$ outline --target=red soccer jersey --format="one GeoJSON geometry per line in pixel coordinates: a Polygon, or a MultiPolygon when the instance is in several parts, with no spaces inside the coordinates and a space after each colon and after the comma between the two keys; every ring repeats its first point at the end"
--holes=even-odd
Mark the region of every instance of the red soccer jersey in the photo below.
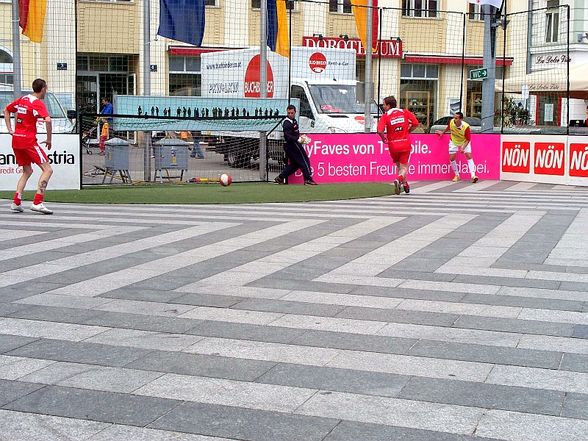
{"type": "Polygon", "coordinates": [[[15,129],[13,137],[13,148],[24,148],[36,144],[37,126],[36,128],[37,119],[49,116],[47,109],[43,101],[32,95],[26,95],[7,105],[6,109],[10,112],[16,114],[16,120],[15,129]]]}
{"type": "Polygon", "coordinates": [[[417,126],[419,123],[415,115],[406,109],[393,108],[387,111],[379,120],[377,128],[377,131],[382,133],[386,132],[388,142],[390,151],[410,151],[411,147],[408,135],[409,135],[411,126],[417,126]]]}

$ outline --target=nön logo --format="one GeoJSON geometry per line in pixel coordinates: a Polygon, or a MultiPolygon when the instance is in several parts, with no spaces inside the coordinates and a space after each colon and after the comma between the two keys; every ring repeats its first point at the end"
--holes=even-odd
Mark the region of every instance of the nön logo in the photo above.
{"type": "Polygon", "coordinates": [[[588,144],[578,144],[570,143],[570,160],[569,175],[576,177],[588,177],[588,144]]]}
{"type": "Polygon", "coordinates": [[[502,172],[521,173],[530,173],[530,143],[526,142],[503,142],[502,147],[502,172]]]}
{"type": "Polygon", "coordinates": [[[534,168],[534,174],[555,175],[563,176],[565,171],[565,164],[564,160],[565,150],[565,143],[542,143],[539,142],[535,143],[534,168]]]}

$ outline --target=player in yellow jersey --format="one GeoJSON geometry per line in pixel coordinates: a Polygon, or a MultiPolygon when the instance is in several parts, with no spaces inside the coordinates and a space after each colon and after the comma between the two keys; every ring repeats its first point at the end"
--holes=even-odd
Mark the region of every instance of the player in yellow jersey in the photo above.
{"type": "Polygon", "coordinates": [[[448,132],[450,133],[449,152],[449,157],[452,168],[454,172],[453,182],[457,182],[461,179],[456,161],[455,160],[458,152],[462,152],[466,157],[471,178],[471,183],[475,183],[479,180],[476,174],[476,167],[471,155],[471,132],[469,124],[463,121],[463,112],[456,112],[453,119],[451,119],[447,127],[444,131],[437,131],[436,133],[440,136],[448,132]]]}

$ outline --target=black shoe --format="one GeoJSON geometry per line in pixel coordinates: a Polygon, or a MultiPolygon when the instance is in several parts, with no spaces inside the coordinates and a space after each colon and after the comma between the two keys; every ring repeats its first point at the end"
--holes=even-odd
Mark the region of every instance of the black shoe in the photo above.
{"type": "Polygon", "coordinates": [[[398,180],[394,180],[393,183],[394,188],[394,192],[397,196],[398,195],[401,193],[401,186],[399,181],[398,180]]]}
{"type": "Polygon", "coordinates": [[[285,180],[279,176],[278,176],[274,179],[274,183],[278,184],[283,185],[285,184],[285,180]]]}
{"type": "Polygon", "coordinates": [[[304,182],[305,185],[318,185],[313,179],[309,179],[304,182]]]}
{"type": "Polygon", "coordinates": [[[409,184],[405,182],[403,186],[403,189],[406,194],[409,194],[410,192],[410,188],[409,184]]]}

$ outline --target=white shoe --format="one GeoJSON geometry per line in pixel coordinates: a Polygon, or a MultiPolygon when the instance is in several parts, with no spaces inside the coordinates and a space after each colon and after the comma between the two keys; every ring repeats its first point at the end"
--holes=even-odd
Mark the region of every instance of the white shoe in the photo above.
{"type": "Polygon", "coordinates": [[[32,211],[47,215],[49,215],[53,214],[53,211],[44,206],[43,202],[39,204],[32,204],[30,208],[32,211]]]}
{"type": "Polygon", "coordinates": [[[24,210],[22,206],[23,205],[18,205],[13,202],[10,207],[11,211],[19,213],[22,213],[24,210]]]}

